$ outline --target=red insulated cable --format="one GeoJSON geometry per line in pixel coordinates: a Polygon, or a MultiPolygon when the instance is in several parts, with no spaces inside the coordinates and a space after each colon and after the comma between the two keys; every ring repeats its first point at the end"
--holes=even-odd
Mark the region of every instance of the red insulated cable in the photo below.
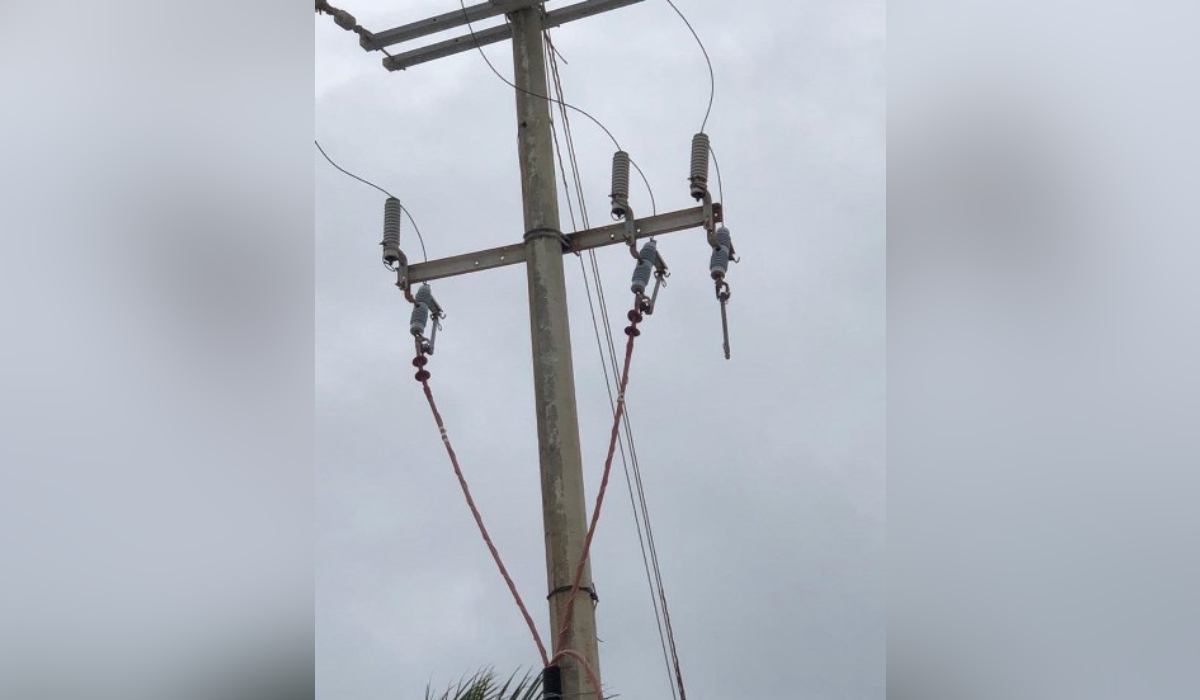
{"type": "Polygon", "coordinates": [[[558,637],[560,648],[565,642],[565,636],[573,616],[574,603],[581,586],[582,578],[609,481],[620,428],[621,420],[625,405],[625,393],[628,385],[631,361],[635,338],[639,335],[637,325],[641,318],[637,305],[630,314],[631,325],[626,331],[628,338],[612,431],[601,483],[598,491],[597,498],[580,558],[569,595],[558,637]]]}
{"type": "Polygon", "coordinates": [[[426,377],[421,383],[438,427],[445,447],[466,500],[481,534],[496,564],[527,624],[536,644],[544,666],[551,666],[545,647],[533,621],[484,524],[480,513],[474,501],[449,438],[442,418],[438,410],[430,387],[426,377]]]}

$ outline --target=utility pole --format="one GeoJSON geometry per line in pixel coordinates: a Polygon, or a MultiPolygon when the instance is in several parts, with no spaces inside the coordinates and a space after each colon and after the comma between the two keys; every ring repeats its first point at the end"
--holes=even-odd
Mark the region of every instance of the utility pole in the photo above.
{"type": "MultiPolygon", "coordinates": [[[[375,34],[362,29],[351,16],[338,17],[340,24],[360,33],[362,48],[372,51],[505,14],[508,23],[383,58],[384,68],[395,71],[499,41],[512,39],[518,140],[525,231],[524,242],[412,265],[396,249],[398,285],[412,301],[411,285],[525,261],[527,271],[548,590],[553,649],[567,649],[582,655],[599,679],[599,662],[590,565],[586,563],[580,586],[592,595],[578,595],[563,639],[557,638],[567,612],[567,599],[583,550],[589,520],[584,488],[563,259],[564,251],[576,252],[617,244],[635,245],[636,240],[702,226],[708,231],[710,243],[718,249],[716,225],[722,220],[721,208],[704,190],[702,206],[634,220],[629,209],[624,222],[564,235],[560,227],[543,30],[643,0],[587,0],[548,12],[539,0],[492,0],[375,34]]],[[[580,663],[572,657],[559,658],[563,699],[601,700],[580,663]]],[[[394,211],[395,237],[398,247],[398,210],[394,211]]]]}
{"type": "MultiPolygon", "coordinates": [[[[552,625],[552,648],[574,649],[587,659],[598,679],[600,672],[594,607],[589,596],[575,596],[572,620],[563,640],[559,640],[559,623],[566,614],[569,590],[583,551],[587,522],[563,257],[563,242],[559,219],[549,101],[536,96],[549,95],[540,10],[533,6],[510,13],[515,76],[519,156],[522,185],[533,362],[549,596],[552,625]]],[[[594,691],[584,671],[573,658],[560,666],[564,696],[594,698],[594,691]]],[[[590,564],[581,578],[585,587],[592,587],[590,564]]]]}

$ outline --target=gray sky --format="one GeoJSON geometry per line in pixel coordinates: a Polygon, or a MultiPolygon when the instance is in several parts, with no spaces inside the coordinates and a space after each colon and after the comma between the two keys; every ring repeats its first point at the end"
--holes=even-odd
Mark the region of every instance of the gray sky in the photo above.
{"type": "MultiPolygon", "coordinates": [[[[718,308],[707,274],[707,247],[699,230],[662,237],[659,244],[674,273],[636,348],[628,398],[686,685],[693,698],[882,698],[885,684],[885,206],[885,13],[880,2],[728,3],[679,2],[708,46],[717,74],[716,104],[708,128],[723,169],[728,221],[743,261],[730,270],[733,361],[722,359],[718,308]]],[[[536,650],[474,527],[409,364],[408,308],[378,263],[382,196],[332,170],[316,153],[316,586],[318,697],[409,698],[490,663],[503,672],[537,665],[536,650]]],[[[338,163],[396,193],[416,217],[433,258],[521,240],[513,96],[473,51],[390,75],[327,17],[316,17],[316,135],[338,163]]],[[[434,390],[484,518],[544,636],[548,633],[524,270],[518,266],[435,283],[434,290],[449,313],[431,369],[434,390]]],[[[708,95],[706,64],[685,26],[662,0],[649,1],[555,30],[567,99],[603,121],[648,174],[661,212],[692,206],[686,190],[689,140],[700,125],[708,95]]],[[[630,698],[667,697],[669,692],[620,462],[593,549],[603,679],[610,689],[630,698]]],[[[588,504],[599,481],[611,421],[578,259],[566,260],[588,504]]],[[[584,117],[571,115],[592,225],[606,222],[611,142],[584,117]]],[[[368,29],[388,28],[455,8],[454,0],[396,2],[343,2],[368,29]]],[[[623,328],[631,264],[626,253],[611,247],[599,254],[614,327],[623,328]]],[[[502,73],[512,75],[509,43],[485,49],[502,73]]],[[[402,242],[411,259],[420,253],[407,221],[402,242]]],[[[649,199],[634,183],[633,206],[646,213],[649,199]]]]}

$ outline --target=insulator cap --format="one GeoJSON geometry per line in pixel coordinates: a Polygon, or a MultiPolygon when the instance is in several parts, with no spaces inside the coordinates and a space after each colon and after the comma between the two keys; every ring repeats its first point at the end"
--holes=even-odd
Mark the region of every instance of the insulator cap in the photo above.
{"type": "Polygon", "coordinates": [[[612,178],[612,192],[610,196],[612,203],[612,213],[614,217],[622,218],[628,214],[628,202],[630,194],[630,158],[628,152],[618,151],[613,155],[612,178]]]}
{"type": "Polygon", "coordinates": [[[731,234],[728,228],[724,226],[720,226],[717,230],[716,235],[718,245],[731,249],[732,249],[731,234]]]}
{"type": "Polygon", "coordinates": [[[690,178],[691,188],[691,194],[695,200],[702,200],[707,193],[710,152],[710,144],[708,134],[698,133],[692,139],[691,170],[690,178]]]}
{"type": "Polygon", "coordinates": [[[385,200],[385,208],[383,238],[382,244],[383,250],[382,255],[384,264],[393,269],[401,259],[400,240],[401,205],[398,199],[390,197],[385,200]]]}
{"type": "Polygon", "coordinates": [[[648,286],[653,271],[654,265],[657,260],[656,242],[652,240],[644,244],[639,257],[639,261],[636,265],[632,280],[631,291],[636,294],[643,294],[648,286]]]}

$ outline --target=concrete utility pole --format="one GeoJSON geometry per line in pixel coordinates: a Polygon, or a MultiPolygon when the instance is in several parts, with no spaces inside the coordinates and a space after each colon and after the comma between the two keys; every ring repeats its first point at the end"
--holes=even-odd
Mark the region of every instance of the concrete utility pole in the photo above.
{"type": "MultiPolygon", "coordinates": [[[[599,678],[599,661],[594,607],[588,595],[576,595],[571,623],[563,640],[557,639],[559,624],[566,612],[568,593],[583,551],[587,522],[563,260],[562,233],[560,229],[549,102],[536,96],[548,95],[543,38],[539,8],[526,8],[511,14],[518,125],[518,146],[522,183],[530,315],[548,582],[552,625],[552,647],[573,649],[585,657],[599,678]]],[[[561,666],[564,695],[594,698],[593,688],[577,662],[571,659],[561,666]]],[[[592,586],[590,564],[582,577],[583,586],[592,586]]]]}
{"type": "MultiPolygon", "coordinates": [[[[492,0],[482,4],[364,37],[360,40],[364,49],[372,51],[477,21],[507,14],[508,23],[388,57],[382,63],[388,70],[399,70],[486,44],[511,39],[513,46],[518,141],[525,227],[524,242],[399,268],[398,286],[407,291],[414,284],[525,261],[527,270],[549,601],[553,649],[570,649],[584,656],[599,678],[599,662],[594,609],[591,595],[579,594],[564,639],[557,638],[566,610],[567,596],[582,554],[588,518],[584,489],[563,259],[564,249],[580,251],[702,226],[710,230],[720,218],[720,206],[707,199],[704,206],[565,235],[560,228],[543,34],[543,30],[642,0],[589,0],[549,12],[537,0],[492,0]]],[[[600,700],[580,663],[569,657],[560,660],[563,699],[600,700]]],[[[580,588],[594,591],[589,563],[584,571],[580,588]]]]}

